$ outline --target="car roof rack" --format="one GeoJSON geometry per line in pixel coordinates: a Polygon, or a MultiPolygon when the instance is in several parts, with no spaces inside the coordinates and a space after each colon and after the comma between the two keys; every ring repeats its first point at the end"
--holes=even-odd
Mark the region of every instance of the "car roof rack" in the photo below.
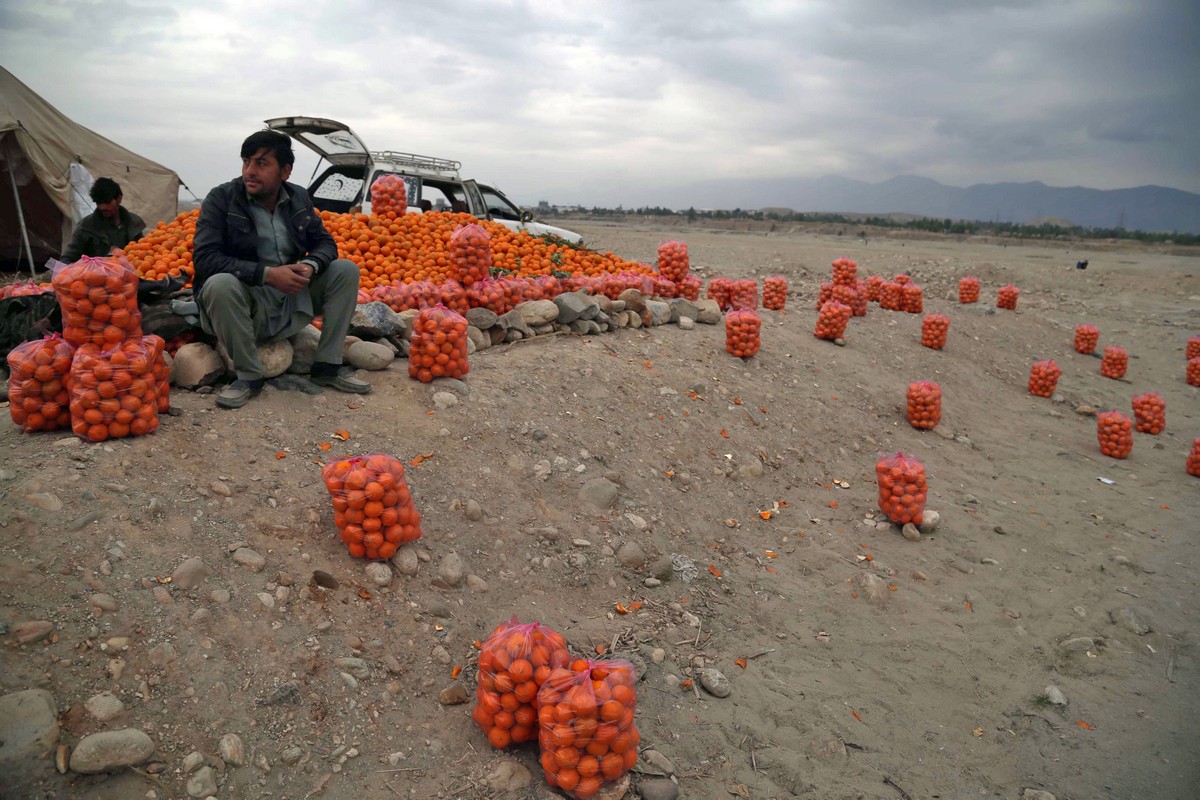
{"type": "Polygon", "coordinates": [[[371,151],[371,155],[375,161],[386,161],[395,164],[412,168],[420,172],[430,172],[449,177],[458,177],[458,172],[461,168],[461,163],[453,160],[389,150],[371,151]]]}

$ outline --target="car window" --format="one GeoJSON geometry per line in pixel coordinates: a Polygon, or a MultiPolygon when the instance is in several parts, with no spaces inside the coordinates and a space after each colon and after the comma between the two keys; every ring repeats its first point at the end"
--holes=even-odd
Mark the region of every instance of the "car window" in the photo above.
{"type": "Polygon", "coordinates": [[[314,199],[352,202],[360,196],[364,183],[361,175],[357,177],[334,171],[330,171],[325,174],[309,192],[314,199]]]}
{"type": "Polygon", "coordinates": [[[520,210],[504,197],[490,187],[480,185],[479,187],[488,214],[497,219],[520,221],[520,210]]]}

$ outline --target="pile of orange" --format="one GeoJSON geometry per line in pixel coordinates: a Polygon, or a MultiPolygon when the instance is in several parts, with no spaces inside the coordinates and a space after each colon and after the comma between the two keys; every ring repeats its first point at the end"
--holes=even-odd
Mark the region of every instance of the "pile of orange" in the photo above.
{"type": "Polygon", "coordinates": [[[137,299],[138,276],[126,263],[116,258],[85,258],[59,271],[53,278],[53,285],[62,311],[64,340],[76,347],[89,343],[104,347],[112,346],[127,338],[141,336],[141,315],[137,299]]]}
{"type": "Polygon", "coordinates": [[[1137,432],[1157,435],[1165,429],[1166,423],[1165,413],[1166,409],[1165,399],[1159,394],[1154,391],[1132,397],[1132,407],[1135,418],[1135,428],[1137,432]]]}
{"type": "Polygon", "coordinates": [[[702,285],[702,280],[698,277],[689,273],[680,280],[676,282],[677,291],[679,296],[694,302],[699,299],[702,285]]]}
{"type": "Polygon", "coordinates": [[[50,283],[36,283],[30,282],[15,282],[4,286],[0,286],[0,300],[16,297],[37,295],[53,290],[53,285],[50,283]]]}
{"type": "Polygon", "coordinates": [[[853,302],[851,303],[852,313],[855,317],[865,316],[868,311],[869,301],[868,291],[866,281],[859,279],[856,284],[856,294],[853,302]]]}
{"type": "Polygon", "coordinates": [[[939,384],[927,381],[911,383],[906,393],[907,419],[913,427],[919,430],[932,430],[940,421],[942,413],[942,391],[939,384]]]}
{"type": "Polygon", "coordinates": [[[1081,354],[1089,354],[1093,353],[1098,343],[1100,332],[1096,326],[1089,324],[1081,324],[1076,327],[1074,338],[1074,349],[1081,354]]]}
{"type": "Polygon", "coordinates": [[[140,239],[128,245],[121,251],[140,276],[148,280],[160,280],[167,277],[185,277],[190,285],[194,272],[192,253],[196,222],[199,217],[199,209],[179,214],[173,221],[160,223],[140,239]]]}
{"type": "Polygon", "coordinates": [[[89,343],[78,348],[71,363],[67,383],[69,391],[72,431],[91,442],[149,434],[158,428],[157,382],[154,369],[155,361],[161,357],[161,344],[156,346],[146,340],[153,338],[139,336],[126,339],[114,346],[103,347],[89,343]]]}
{"type": "Polygon", "coordinates": [[[858,291],[855,284],[840,284],[835,282],[832,287],[830,295],[830,299],[843,304],[851,308],[852,313],[858,299],[858,291]]]}
{"type": "Polygon", "coordinates": [[[438,377],[461,378],[469,372],[467,353],[468,348],[467,321],[463,316],[439,304],[433,307],[420,311],[414,321],[409,356],[408,376],[428,384],[438,377]]]}
{"type": "Polygon", "coordinates": [[[758,354],[761,344],[761,319],[755,310],[747,308],[741,308],[730,311],[725,317],[726,347],[727,352],[734,356],[746,359],[758,354]]]}
{"type": "Polygon", "coordinates": [[[927,493],[926,471],[923,464],[917,458],[898,453],[894,456],[882,458],[876,463],[876,474],[879,491],[878,502],[880,508],[893,523],[902,525],[908,523],[921,524],[927,493]]]}
{"type": "Polygon", "coordinates": [[[814,334],[818,339],[834,340],[842,338],[852,313],[850,306],[831,299],[821,307],[815,329],[814,334]]]}
{"type": "Polygon", "coordinates": [[[1031,395],[1042,397],[1052,397],[1055,391],[1058,380],[1062,373],[1061,369],[1052,358],[1032,363],[1028,385],[1028,390],[1031,395]]]}
{"type": "Polygon", "coordinates": [[[23,343],[9,352],[7,362],[10,368],[8,388],[11,419],[26,432],[51,431],[69,428],[71,424],[68,392],[66,385],[74,350],[59,334],[55,333],[42,339],[23,343]]]}
{"type": "Polygon", "coordinates": [[[1128,364],[1128,355],[1126,350],[1117,344],[1105,347],[1101,365],[1101,374],[1105,377],[1112,379],[1120,379],[1126,375],[1128,364]]]}
{"type": "Polygon", "coordinates": [[[763,279],[762,302],[764,308],[770,310],[781,310],[785,308],[788,285],[786,279],[782,276],[770,276],[763,279]]]}
{"type": "Polygon", "coordinates": [[[978,302],[980,294],[980,282],[977,277],[967,276],[959,280],[959,302],[962,304],[970,304],[978,302]]]}
{"type": "Polygon", "coordinates": [[[907,313],[919,314],[923,312],[923,288],[915,284],[909,284],[903,285],[901,297],[902,301],[902,306],[901,310],[907,313]]]}
{"type": "Polygon", "coordinates": [[[322,478],[331,497],[334,510],[334,521],[349,552],[353,557],[383,560],[391,558],[401,544],[417,540],[421,537],[420,517],[406,483],[403,464],[392,456],[373,454],[328,462],[322,470],[322,478]]]}
{"type": "Polygon", "coordinates": [[[943,349],[947,343],[948,333],[950,322],[949,318],[943,315],[934,313],[926,316],[923,321],[922,328],[922,345],[931,349],[943,349]]]}
{"type": "Polygon", "coordinates": [[[996,307],[1007,310],[1016,310],[1019,293],[1018,288],[1011,284],[1007,284],[999,289],[997,300],[996,307]]]}
{"type": "Polygon", "coordinates": [[[676,283],[680,282],[690,272],[690,263],[686,244],[678,241],[668,241],[658,247],[658,271],[665,278],[676,283]]]}
{"type": "Polygon", "coordinates": [[[901,273],[894,276],[892,280],[896,283],[902,286],[907,285],[912,283],[912,279],[909,275],[901,273]]]}
{"type": "Polygon", "coordinates": [[[1200,357],[1200,336],[1189,337],[1186,344],[1185,358],[1190,361],[1191,359],[1200,357]]]}
{"type": "Polygon", "coordinates": [[[554,671],[564,669],[570,661],[565,638],[560,634],[538,623],[520,624],[514,616],[510,621],[497,627],[482,644],[478,663],[476,701],[471,717],[486,734],[491,745],[498,749],[536,739],[539,728],[539,690],[554,671]]]}
{"type": "Polygon", "coordinates": [[[1099,413],[1097,417],[1097,435],[1101,453],[1112,458],[1123,459],[1129,456],[1133,447],[1132,424],[1131,419],[1114,410],[1099,413]]]}

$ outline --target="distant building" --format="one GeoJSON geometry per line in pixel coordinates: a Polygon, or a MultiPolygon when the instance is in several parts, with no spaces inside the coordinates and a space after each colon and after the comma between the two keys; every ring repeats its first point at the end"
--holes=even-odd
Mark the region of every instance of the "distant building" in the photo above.
{"type": "Polygon", "coordinates": [[[552,212],[553,208],[549,202],[544,200],[539,200],[537,205],[537,209],[538,213],[546,214],[552,212]]]}
{"type": "Polygon", "coordinates": [[[759,212],[765,215],[770,215],[772,214],[780,216],[785,216],[792,215],[796,213],[793,209],[781,207],[766,207],[759,209],[759,212]]]}

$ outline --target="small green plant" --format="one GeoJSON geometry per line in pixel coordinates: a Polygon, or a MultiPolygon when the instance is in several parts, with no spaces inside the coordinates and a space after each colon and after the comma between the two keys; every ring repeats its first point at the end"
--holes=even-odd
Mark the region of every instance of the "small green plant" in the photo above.
{"type": "Polygon", "coordinates": [[[1052,706],[1053,704],[1048,695],[1044,694],[1041,694],[1034,696],[1033,701],[1034,705],[1044,708],[1052,706]]]}

